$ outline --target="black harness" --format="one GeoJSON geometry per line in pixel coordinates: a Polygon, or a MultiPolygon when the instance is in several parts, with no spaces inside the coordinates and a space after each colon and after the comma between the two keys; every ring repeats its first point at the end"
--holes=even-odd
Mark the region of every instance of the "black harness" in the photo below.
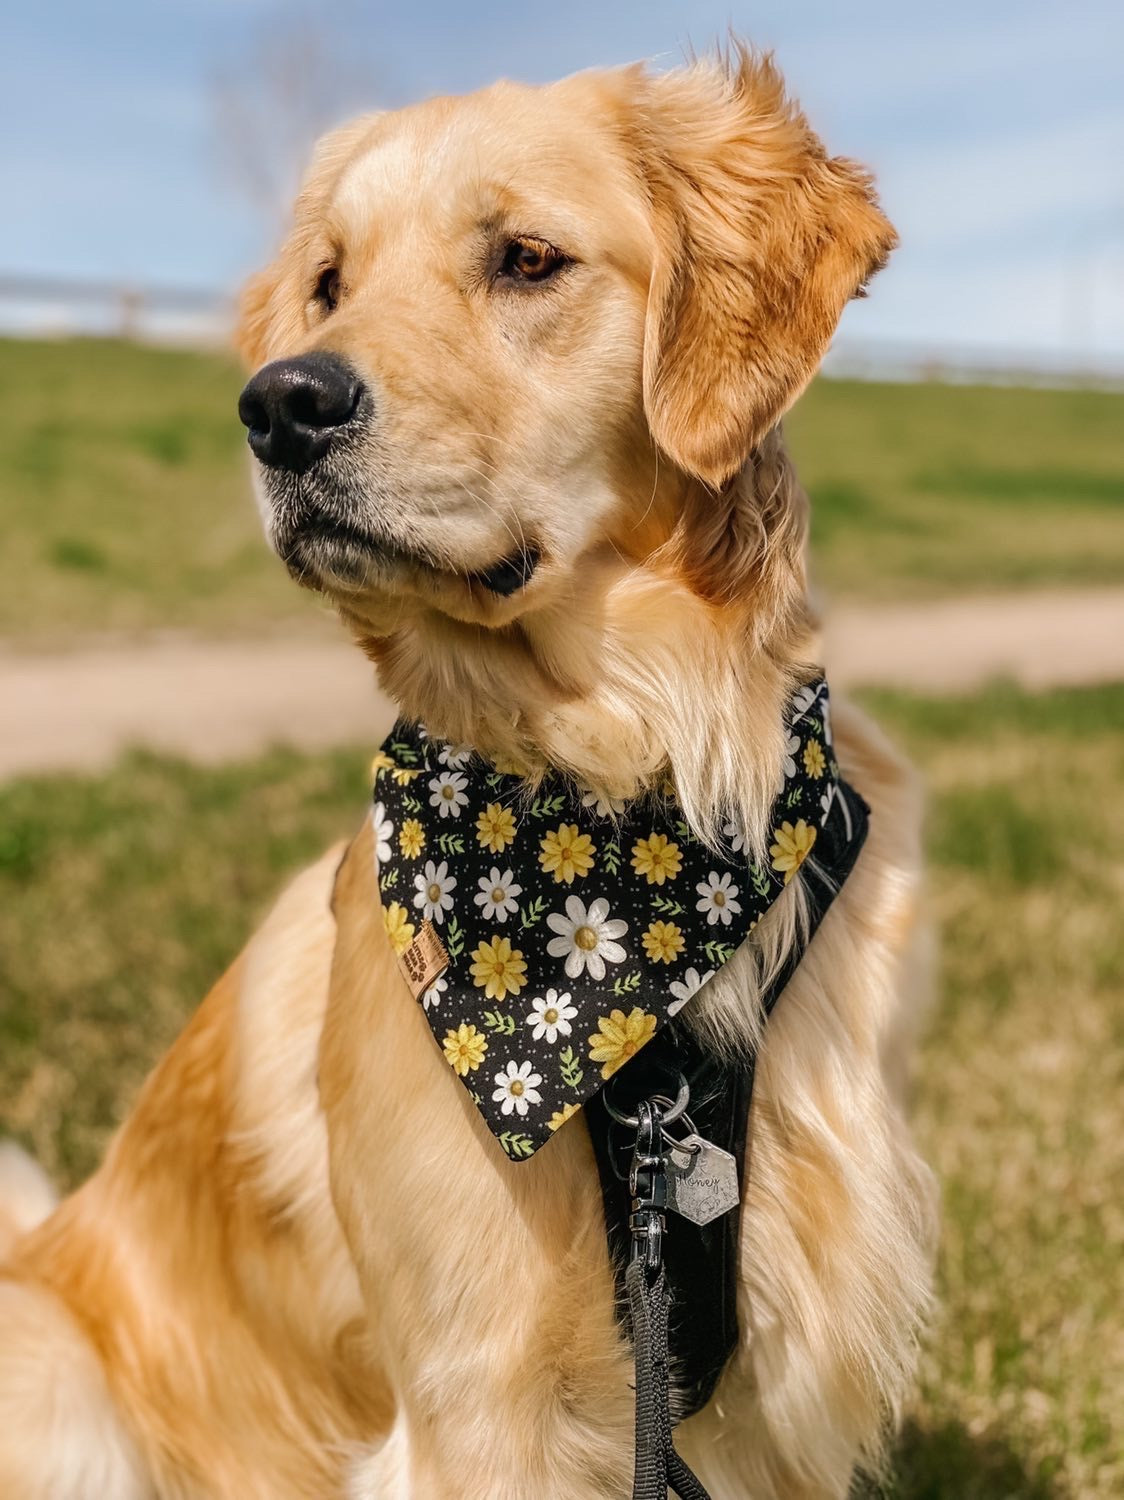
{"type": "MultiPolygon", "coordinates": [[[[660,1111],[683,1079],[689,1091],[691,1121],[698,1135],[734,1157],[743,1193],[747,1129],[755,1075],[755,1055],[726,1060],[705,1049],[681,1021],[672,1020],[614,1081],[585,1104],[584,1110],[600,1174],[610,1255],[617,1284],[619,1316],[630,1333],[636,1359],[636,1462],[633,1500],[665,1500],[668,1486],[684,1500],[706,1500],[706,1491],[672,1448],[672,1427],[706,1405],[738,1343],[736,1296],[741,1214],[729,1212],[701,1226],[674,1215],[670,1229],[661,1204],[639,1209],[644,1200],[632,1188],[659,1187],[640,1173],[633,1177],[634,1161],[658,1157],[665,1150],[652,1109],[660,1111]],[[649,1217],[661,1219],[659,1265],[645,1266],[649,1217]],[[621,1114],[639,1121],[635,1129],[621,1123],[621,1114]]],[[[840,782],[838,796],[845,799],[851,837],[843,817],[826,824],[824,844],[806,878],[807,924],[802,943],[795,948],[763,999],[764,1014],[770,1015],[854,864],[866,837],[870,808],[846,782],[840,782]]]]}

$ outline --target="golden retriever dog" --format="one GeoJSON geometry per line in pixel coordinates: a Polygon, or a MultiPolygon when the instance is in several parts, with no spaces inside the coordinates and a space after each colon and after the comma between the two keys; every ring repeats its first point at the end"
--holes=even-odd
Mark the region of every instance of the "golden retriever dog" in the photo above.
{"type": "MultiPolygon", "coordinates": [[[[320,143],[280,257],[247,288],[239,340],[255,374],[242,399],[267,535],[297,580],[329,595],[404,715],[529,777],[560,770],[605,797],[627,798],[672,779],[686,817],[704,840],[731,808],[760,843],[785,755],[784,706],[821,654],[805,578],[806,508],[778,423],[817,369],[844,307],[883,263],[896,241],[863,170],[824,151],[768,61],[739,49],[659,76],[641,67],[582,74],[542,89],[510,84],[355,121],[320,143]]],[[[632,1477],[632,1360],[617,1320],[598,1176],[580,1117],[527,1162],[508,1162],[445,1061],[402,978],[383,924],[370,821],[351,845],[298,878],[158,1068],[98,1174],[38,1227],[15,1237],[0,1287],[0,1493],[14,1497],[300,1497],[599,1500],[628,1495],[632,1477]]],[[[800,875],[683,1015],[707,1048],[759,1054],[741,1206],[738,1346],[710,1403],[678,1428],[677,1444],[716,1500],[846,1496],[857,1465],[875,1466],[910,1385],[930,1290],[935,1191],[902,1117],[905,1055],[923,982],[917,795],[909,772],[860,713],[837,705],[835,746],[845,775],[871,805],[870,838],[765,1028],[759,999],[799,937],[806,899],[800,875]]]]}

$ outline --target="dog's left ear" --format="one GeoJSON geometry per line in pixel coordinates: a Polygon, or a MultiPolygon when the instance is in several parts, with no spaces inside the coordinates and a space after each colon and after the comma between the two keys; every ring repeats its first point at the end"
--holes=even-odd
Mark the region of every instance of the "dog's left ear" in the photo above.
{"type": "Polygon", "coordinates": [[[703,62],[659,77],[636,75],[639,92],[637,151],[652,200],[657,245],[645,332],[644,395],[649,426],[656,442],[676,464],[717,489],[743,466],[755,446],[797,397],[818,368],[845,305],[884,262],[897,241],[895,232],[878,207],[869,175],[846,159],[829,157],[797,108],[789,102],[772,61],[736,47],[728,60],[703,62]]]}

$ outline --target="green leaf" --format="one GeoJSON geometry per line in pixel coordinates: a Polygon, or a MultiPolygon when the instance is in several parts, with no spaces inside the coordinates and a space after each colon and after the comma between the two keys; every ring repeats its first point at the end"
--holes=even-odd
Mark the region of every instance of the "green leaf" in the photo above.
{"type": "Polygon", "coordinates": [[[711,965],[715,967],[720,967],[728,961],[734,952],[732,945],[722,943],[716,940],[710,940],[704,946],[704,950],[711,965]]]}
{"type": "Polygon", "coordinates": [[[613,875],[618,873],[622,859],[619,843],[616,839],[611,839],[604,847],[602,855],[602,864],[609,873],[613,875]]]}
{"type": "Polygon", "coordinates": [[[666,916],[680,916],[684,914],[685,908],[682,904],[670,898],[658,896],[653,897],[652,905],[655,910],[666,916]]]}
{"type": "Polygon", "coordinates": [[[397,884],[399,875],[399,871],[397,867],[393,867],[380,878],[380,889],[386,891],[394,888],[397,884]]]}
{"type": "Polygon", "coordinates": [[[463,855],[464,851],[463,839],[460,834],[450,833],[445,833],[438,836],[437,842],[441,853],[447,857],[451,855],[463,855]]]}
{"type": "Polygon", "coordinates": [[[545,898],[540,895],[521,910],[520,920],[522,929],[526,930],[541,920],[545,912],[545,898]]]}
{"type": "Polygon", "coordinates": [[[765,896],[769,893],[770,885],[769,878],[765,870],[755,863],[750,866],[750,879],[756,893],[761,896],[765,896]]]}
{"type": "Polygon", "coordinates": [[[515,1033],[516,1023],[512,1015],[496,1011],[484,1011],[483,1016],[485,1024],[489,1030],[495,1033],[511,1037],[515,1033]]]}
{"type": "Polygon", "coordinates": [[[401,762],[408,766],[416,764],[419,759],[418,753],[410,746],[402,742],[391,741],[390,748],[401,762]]]}
{"type": "Polygon", "coordinates": [[[790,791],[785,801],[785,805],[786,809],[790,809],[796,805],[800,800],[802,796],[802,789],[799,787],[793,787],[790,791]]]}
{"type": "Polygon", "coordinates": [[[562,794],[535,800],[530,810],[530,817],[540,819],[557,816],[562,810],[565,804],[565,800],[562,794]]]}
{"type": "Polygon", "coordinates": [[[417,814],[421,812],[422,808],[421,802],[416,798],[410,795],[403,795],[402,801],[405,809],[411,813],[417,814]]]}
{"type": "Polygon", "coordinates": [[[634,972],[622,978],[618,978],[613,984],[613,994],[617,997],[625,996],[634,994],[639,988],[641,976],[639,970],[634,972]]]}
{"type": "Polygon", "coordinates": [[[455,914],[451,914],[448,920],[444,942],[445,947],[450,959],[456,959],[462,954],[464,947],[464,936],[463,929],[455,914]]]}
{"type": "Polygon", "coordinates": [[[575,1054],[572,1046],[568,1046],[559,1053],[560,1067],[563,1079],[568,1088],[578,1089],[582,1081],[584,1073],[575,1054]]]}
{"type": "Polygon", "coordinates": [[[534,1147],[532,1140],[525,1134],[512,1131],[505,1131],[499,1135],[498,1139],[502,1147],[509,1157],[520,1159],[525,1159],[533,1153],[534,1147]]]}

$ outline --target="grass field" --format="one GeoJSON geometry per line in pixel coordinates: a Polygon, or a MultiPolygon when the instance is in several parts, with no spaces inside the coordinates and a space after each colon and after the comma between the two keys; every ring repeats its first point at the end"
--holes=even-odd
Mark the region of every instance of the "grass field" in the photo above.
{"type": "MultiPolygon", "coordinates": [[[[1124,1157],[1119,1120],[1124,1029],[1119,993],[1124,951],[1119,911],[1124,885],[1124,686],[1032,697],[1004,689],[970,700],[938,701],[879,695],[872,704],[929,774],[934,904],[945,933],[941,997],[922,1056],[917,1089],[917,1128],[944,1184],[943,1309],[926,1353],[924,1387],[898,1455],[895,1500],[1090,1500],[1124,1493],[1120,1422],[1124,1406],[1124,1157]]],[[[134,756],[104,779],[42,778],[0,788],[0,948],[7,966],[0,994],[0,1130],[15,1131],[68,1184],[89,1172],[147,1069],[263,911],[284,876],[361,818],[369,747],[320,757],[274,754],[251,764],[210,771],[134,756]]]]}
{"type": "MultiPolygon", "coordinates": [[[[293,588],[260,539],[235,403],[242,376],[228,358],[97,341],[46,343],[0,340],[0,507],[5,523],[5,588],[0,595],[0,638],[61,645],[90,632],[135,632],[168,627],[222,634],[311,620],[317,604],[293,588]]],[[[799,403],[789,422],[790,439],[815,505],[814,533],[819,577],[838,595],[906,597],[1035,585],[1124,582],[1124,395],[931,385],[882,385],[819,381],[799,403]]]]}

